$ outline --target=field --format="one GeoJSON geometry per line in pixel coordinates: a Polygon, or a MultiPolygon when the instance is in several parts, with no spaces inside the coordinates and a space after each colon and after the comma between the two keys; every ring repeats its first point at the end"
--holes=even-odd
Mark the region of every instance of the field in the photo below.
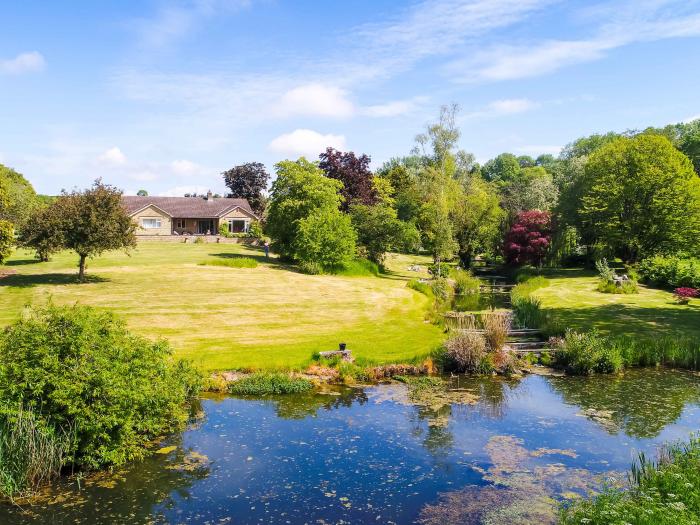
{"type": "Polygon", "coordinates": [[[695,300],[685,306],[676,304],[670,292],[640,285],[640,294],[623,295],[599,293],[596,289],[597,277],[577,270],[560,270],[549,276],[549,286],[538,290],[533,294],[542,301],[542,306],[553,313],[556,320],[564,327],[581,331],[596,328],[605,334],[650,337],[662,335],[687,336],[700,338],[700,300],[695,300]]]}
{"type": "Polygon", "coordinates": [[[258,249],[232,244],[151,243],[142,243],[131,254],[111,253],[88,262],[89,283],[76,283],[77,255],[67,252],[56,255],[51,262],[38,263],[29,252],[17,251],[0,272],[17,271],[0,279],[0,327],[18,318],[25,304],[43,304],[50,299],[57,304],[78,303],[111,310],[124,317],[133,331],[150,338],[167,338],[179,356],[186,357],[205,370],[246,368],[265,369],[301,367],[317,351],[336,349],[339,342],[345,342],[357,357],[380,363],[409,360],[424,356],[441,343],[443,336],[438,328],[424,321],[428,298],[406,287],[407,279],[416,277],[416,273],[405,270],[409,264],[426,264],[427,258],[393,255],[388,258],[389,274],[378,277],[312,276],[302,274],[272,259],[266,260],[258,249]],[[229,260],[239,256],[254,257],[259,263],[256,268],[238,268],[200,264],[212,260],[229,260]]]}

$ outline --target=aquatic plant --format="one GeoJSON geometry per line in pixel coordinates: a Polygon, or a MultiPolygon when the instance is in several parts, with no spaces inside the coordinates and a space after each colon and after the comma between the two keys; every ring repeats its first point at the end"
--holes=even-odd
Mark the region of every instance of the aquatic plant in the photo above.
{"type": "Polygon", "coordinates": [[[661,449],[656,460],[651,460],[642,453],[631,468],[628,476],[629,484],[627,490],[613,489],[609,488],[591,500],[575,502],[561,507],[560,523],[567,525],[579,524],[600,525],[615,523],[627,523],[637,525],[659,525],[663,524],[684,525],[697,524],[700,520],[700,498],[696,489],[700,484],[700,438],[692,435],[688,442],[667,444],[661,449]]]}
{"type": "Polygon", "coordinates": [[[458,372],[483,372],[482,367],[487,351],[486,344],[486,340],[482,334],[471,331],[465,331],[447,340],[445,344],[445,357],[448,362],[448,366],[458,372]]]}
{"type": "Polygon", "coordinates": [[[512,318],[510,312],[490,312],[482,316],[482,320],[486,342],[490,351],[497,352],[502,350],[506,342],[512,323],[512,318]]]}
{"type": "Polygon", "coordinates": [[[550,338],[550,344],[558,350],[555,355],[557,364],[564,367],[568,373],[576,375],[588,375],[595,372],[602,373],[611,373],[619,371],[623,365],[623,358],[620,348],[609,339],[602,336],[595,330],[585,333],[580,333],[568,330],[563,338],[550,338]]]}
{"type": "Polygon", "coordinates": [[[73,432],[48,427],[42,419],[37,417],[33,410],[20,407],[14,410],[4,410],[0,417],[0,496],[11,498],[24,495],[34,488],[42,485],[58,477],[65,462],[71,452],[74,438],[73,432]]]}
{"type": "Polygon", "coordinates": [[[310,391],[313,387],[312,382],[307,379],[298,377],[292,377],[287,374],[279,373],[265,373],[259,372],[242,378],[231,383],[229,387],[229,392],[233,394],[242,395],[292,394],[310,391]]]}
{"type": "Polygon", "coordinates": [[[480,279],[476,277],[469,271],[462,270],[456,268],[450,273],[455,282],[455,292],[459,294],[478,294],[482,283],[480,279]]]}
{"type": "Polygon", "coordinates": [[[540,328],[546,323],[546,316],[542,309],[540,300],[532,295],[536,290],[549,286],[549,282],[544,276],[536,276],[528,278],[515,286],[511,291],[511,302],[515,318],[515,322],[521,327],[536,328],[540,328]]]}

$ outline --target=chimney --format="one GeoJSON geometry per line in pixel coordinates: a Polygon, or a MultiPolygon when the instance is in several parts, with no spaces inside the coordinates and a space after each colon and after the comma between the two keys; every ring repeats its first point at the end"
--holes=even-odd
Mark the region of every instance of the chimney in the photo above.
{"type": "Polygon", "coordinates": [[[213,197],[212,191],[210,190],[209,190],[206,197],[207,199],[207,201],[211,201],[213,197]]]}

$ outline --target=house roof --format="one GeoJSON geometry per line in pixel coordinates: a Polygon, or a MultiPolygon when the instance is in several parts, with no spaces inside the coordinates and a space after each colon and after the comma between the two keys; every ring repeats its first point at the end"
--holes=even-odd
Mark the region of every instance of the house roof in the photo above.
{"type": "Polygon", "coordinates": [[[171,217],[178,218],[219,218],[237,208],[257,218],[246,199],[236,198],[217,198],[207,199],[200,197],[176,197],[122,196],[122,200],[129,214],[132,215],[150,206],[154,206],[171,217]]]}

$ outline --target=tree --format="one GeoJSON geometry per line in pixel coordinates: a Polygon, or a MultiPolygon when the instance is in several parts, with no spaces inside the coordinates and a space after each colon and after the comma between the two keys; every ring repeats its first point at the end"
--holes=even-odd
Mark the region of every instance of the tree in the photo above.
{"type": "Polygon", "coordinates": [[[643,134],[630,138],[619,138],[602,147],[591,155],[585,167],[581,193],[580,213],[582,222],[590,228],[596,241],[607,247],[616,255],[629,262],[658,253],[686,250],[699,251],[697,240],[700,236],[700,181],[689,159],[675,148],[667,138],[652,134],[643,134]]]}
{"type": "Polygon", "coordinates": [[[27,181],[23,175],[10,168],[0,164],[0,193],[4,194],[4,198],[0,199],[0,212],[0,219],[6,220],[14,224],[15,229],[20,231],[27,220],[39,203],[36,193],[31,184],[27,181]]]}
{"type": "Polygon", "coordinates": [[[14,229],[12,223],[4,220],[0,220],[0,264],[3,264],[11,256],[14,243],[14,229]]]}
{"type": "Polygon", "coordinates": [[[325,207],[314,211],[308,216],[299,221],[297,235],[294,243],[295,259],[305,264],[319,265],[325,270],[341,267],[350,261],[355,256],[356,238],[356,233],[352,227],[350,217],[333,207],[325,207]]]}
{"type": "Polygon", "coordinates": [[[536,210],[520,212],[515,222],[506,235],[504,246],[504,254],[507,263],[513,265],[532,264],[540,267],[547,254],[551,244],[551,213],[536,210]]]}
{"type": "Polygon", "coordinates": [[[473,177],[466,185],[463,199],[454,214],[456,237],[459,247],[458,254],[464,267],[468,268],[475,256],[481,253],[490,252],[495,247],[500,235],[504,214],[501,208],[498,195],[491,185],[478,177],[473,177]]]}
{"type": "Polygon", "coordinates": [[[103,184],[98,178],[92,188],[82,191],[64,192],[51,206],[51,213],[55,215],[58,232],[62,239],[63,248],[75,251],[79,256],[79,281],[85,281],[85,264],[88,257],[94,257],[106,251],[131,248],[137,244],[134,232],[136,227],[123,206],[121,200],[122,192],[111,186],[103,184]]]}
{"type": "Polygon", "coordinates": [[[268,181],[270,177],[263,164],[258,162],[252,162],[233,167],[229,170],[222,173],[226,185],[230,190],[228,197],[247,199],[252,209],[258,216],[262,216],[265,205],[265,198],[264,193],[267,189],[268,181]]]}
{"type": "Polygon", "coordinates": [[[553,180],[552,176],[542,167],[524,167],[516,177],[503,185],[501,189],[504,207],[511,217],[522,211],[535,209],[549,211],[557,204],[559,191],[553,180]]]}
{"type": "Polygon", "coordinates": [[[492,159],[486,162],[483,166],[481,170],[482,175],[487,181],[499,183],[507,183],[517,178],[521,170],[521,165],[516,156],[510,153],[503,153],[492,159]]]}
{"type": "Polygon", "coordinates": [[[267,231],[273,241],[275,248],[282,258],[295,259],[296,253],[296,241],[298,234],[300,221],[320,210],[331,209],[337,210],[342,202],[338,191],[342,188],[342,182],[324,176],[323,172],[314,164],[302,157],[296,161],[285,160],[275,165],[277,177],[272,185],[267,220],[267,231]]]}
{"type": "Polygon", "coordinates": [[[342,209],[346,212],[352,204],[358,204],[373,205],[379,200],[373,180],[373,175],[369,167],[371,160],[367,155],[356,156],[354,152],[341,152],[329,147],[320,156],[319,168],[330,178],[342,182],[343,186],[340,192],[344,199],[342,209]]]}
{"type": "Polygon", "coordinates": [[[27,248],[31,248],[35,250],[36,256],[40,261],[45,262],[49,261],[52,254],[56,253],[65,247],[64,236],[63,219],[60,214],[62,208],[58,205],[51,205],[37,209],[26,223],[20,235],[20,245],[27,248]]]}
{"type": "Polygon", "coordinates": [[[148,191],[144,189],[139,189],[137,193],[137,196],[145,197],[149,195],[148,191]]]}
{"type": "Polygon", "coordinates": [[[404,231],[403,224],[398,220],[396,210],[385,204],[371,206],[356,204],[350,208],[352,223],[357,232],[358,242],[366,251],[369,259],[381,265],[384,261],[385,253],[395,246],[403,243],[401,238],[404,231]]]}

